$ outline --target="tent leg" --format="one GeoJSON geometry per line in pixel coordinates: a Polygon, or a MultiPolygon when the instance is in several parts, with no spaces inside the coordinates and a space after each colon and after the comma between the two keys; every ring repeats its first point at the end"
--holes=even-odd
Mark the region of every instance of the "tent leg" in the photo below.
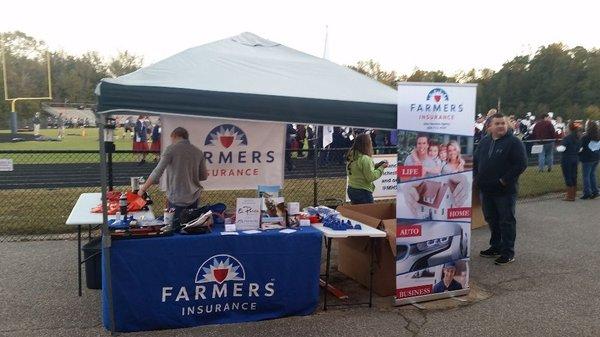
{"type": "MultiPolygon", "coordinates": [[[[103,213],[103,221],[101,226],[102,240],[102,253],[104,257],[104,269],[106,281],[104,284],[106,287],[109,317],[109,328],[112,334],[115,332],[115,327],[113,301],[110,257],[111,239],[108,227],[108,220],[107,207],[102,207],[103,213]]],[[[102,204],[106,206],[107,194],[107,177],[106,146],[104,140],[104,128],[106,124],[106,115],[100,115],[99,118],[100,125],[99,130],[100,168],[101,182],[101,189],[102,193],[101,200],[102,204]]]]}
{"type": "Polygon", "coordinates": [[[313,136],[314,140],[313,141],[313,149],[308,149],[313,151],[313,202],[313,206],[318,206],[318,181],[317,177],[318,167],[318,160],[319,154],[317,146],[318,140],[318,132],[319,127],[315,126],[315,132],[313,136]]]}

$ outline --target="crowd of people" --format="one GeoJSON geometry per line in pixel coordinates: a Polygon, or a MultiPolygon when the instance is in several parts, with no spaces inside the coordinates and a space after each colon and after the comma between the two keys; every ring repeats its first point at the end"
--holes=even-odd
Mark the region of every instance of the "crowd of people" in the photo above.
{"type": "MultiPolygon", "coordinates": [[[[598,134],[598,121],[590,120],[585,121],[577,120],[569,120],[565,121],[558,115],[555,119],[553,112],[536,115],[527,112],[525,118],[516,118],[512,115],[507,117],[508,127],[513,135],[523,140],[525,144],[526,153],[537,154],[538,160],[538,172],[551,172],[554,162],[554,152],[562,153],[560,163],[565,183],[567,187],[564,200],[574,201],[576,194],[578,170],[579,163],[581,163],[583,183],[583,194],[581,199],[595,199],[598,195],[596,171],[600,157],[600,138],[598,134]]],[[[475,130],[476,144],[487,132],[490,121],[490,116],[496,113],[496,109],[491,109],[485,118],[481,114],[476,117],[475,130]]]]}
{"type": "Polygon", "coordinates": [[[396,133],[386,130],[379,130],[356,128],[330,127],[288,124],[286,134],[286,170],[291,171],[295,168],[292,158],[305,158],[310,160],[314,160],[315,148],[319,150],[319,156],[318,161],[320,165],[333,164],[341,165],[344,164],[347,152],[357,137],[362,134],[367,134],[371,142],[375,154],[390,153],[395,153],[396,133]]]}
{"type": "Polygon", "coordinates": [[[139,115],[136,121],[134,123],[131,118],[126,118],[122,121],[117,122],[123,124],[123,131],[122,138],[126,138],[131,137],[132,141],[132,151],[138,154],[139,165],[145,164],[148,152],[152,152],[155,153],[154,160],[155,162],[160,159],[161,143],[161,132],[162,130],[160,117],[153,124],[148,115],[139,115]]]}

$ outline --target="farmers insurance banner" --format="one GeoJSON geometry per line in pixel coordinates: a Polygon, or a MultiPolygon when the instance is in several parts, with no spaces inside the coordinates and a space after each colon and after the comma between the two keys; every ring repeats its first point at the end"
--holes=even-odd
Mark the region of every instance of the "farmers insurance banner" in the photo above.
{"type": "Polygon", "coordinates": [[[470,228],[471,220],[473,137],[475,110],[476,86],[471,84],[457,85],[430,83],[401,83],[399,87],[398,116],[397,225],[396,242],[397,246],[396,265],[396,305],[466,294],[469,288],[470,228]]]}
{"type": "Polygon", "coordinates": [[[208,171],[208,180],[202,183],[205,190],[229,190],[256,189],[258,185],[283,185],[285,125],[276,123],[243,121],[235,120],[171,116],[162,116],[162,151],[170,144],[169,134],[178,126],[184,127],[189,133],[191,142],[204,152],[208,171]]]}

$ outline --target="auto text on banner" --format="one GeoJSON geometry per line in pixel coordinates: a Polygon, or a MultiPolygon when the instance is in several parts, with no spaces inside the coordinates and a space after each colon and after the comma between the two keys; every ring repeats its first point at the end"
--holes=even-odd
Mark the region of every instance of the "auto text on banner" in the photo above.
{"type": "Polygon", "coordinates": [[[476,88],[473,84],[417,83],[401,83],[398,88],[398,150],[396,215],[397,219],[396,242],[396,305],[466,294],[469,289],[469,261],[470,255],[473,146],[476,88]]]}
{"type": "MultiPolygon", "coordinates": [[[[165,138],[177,127],[181,126],[188,130],[191,143],[195,145],[204,152],[208,173],[208,179],[201,183],[205,190],[227,190],[256,189],[258,185],[283,185],[285,125],[277,123],[259,122],[193,117],[161,116],[163,132],[165,138]]],[[[170,143],[165,139],[162,144],[163,152],[170,143]]]]}

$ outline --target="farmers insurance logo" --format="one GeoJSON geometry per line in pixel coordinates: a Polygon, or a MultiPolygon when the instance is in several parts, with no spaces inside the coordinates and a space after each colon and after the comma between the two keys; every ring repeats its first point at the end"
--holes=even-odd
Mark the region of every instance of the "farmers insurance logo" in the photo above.
{"type": "Polygon", "coordinates": [[[421,102],[410,103],[410,113],[418,113],[418,119],[428,121],[446,121],[448,122],[454,120],[456,113],[460,113],[464,110],[462,101],[459,103],[451,101],[449,94],[443,89],[438,87],[430,90],[424,98],[426,99],[421,102]]]}
{"type": "Polygon", "coordinates": [[[248,145],[248,141],[246,135],[243,130],[234,125],[230,124],[225,124],[218,126],[211,130],[205,141],[204,145],[209,146],[216,146],[220,145],[227,149],[232,146],[248,145]]]}
{"type": "Polygon", "coordinates": [[[210,258],[206,261],[203,264],[199,269],[196,275],[195,282],[200,284],[204,283],[215,282],[221,284],[226,281],[241,281],[245,280],[245,273],[244,268],[240,262],[232,256],[223,254],[221,255],[216,255],[210,258]]]}
{"type": "Polygon", "coordinates": [[[202,263],[196,272],[193,285],[163,286],[161,293],[161,303],[176,306],[178,314],[182,316],[201,316],[232,311],[239,312],[247,312],[259,310],[260,299],[274,296],[276,292],[274,278],[267,282],[251,282],[247,280],[246,270],[240,261],[232,255],[219,254],[211,257],[202,263]]]}
{"type": "Polygon", "coordinates": [[[439,88],[434,88],[428,93],[427,98],[426,100],[429,101],[434,100],[436,104],[437,103],[438,103],[442,100],[447,101],[449,100],[448,95],[443,89],[439,88]]]}
{"type": "MultiPolygon", "coordinates": [[[[216,177],[242,177],[259,176],[264,173],[264,163],[269,164],[275,162],[275,151],[268,149],[260,148],[259,144],[253,144],[249,146],[248,135],[239,127],[232,124],[222,124],[212,129],[206,137],[205,142],[204,156],[209,166],[208,175],[216,177]]],[[[254,139],[257,139],[256,134],[261,131],[256,130],[249,130],[254,133],[254,139]]]]}

